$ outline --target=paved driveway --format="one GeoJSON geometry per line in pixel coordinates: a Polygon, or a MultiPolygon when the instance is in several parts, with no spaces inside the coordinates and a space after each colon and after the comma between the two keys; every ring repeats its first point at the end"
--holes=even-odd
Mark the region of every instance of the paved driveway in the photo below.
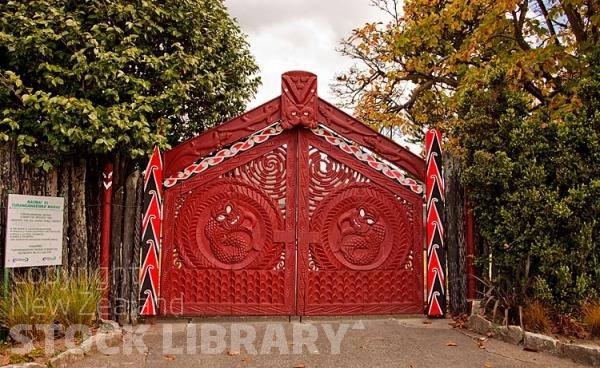
{"type": "Polygon", "coordinates": [[[125,332],[123,344],[118,350],[102,353],[93,351],[82,361],[75,362],[73,366],[85,368],[112,367],[208,367],[212,368],[291,367],[449,367],[583,367],[570,361],[542,353],[524,351],[521,347],[494,340],[481,341],[479,336],[471,332],[451,328],[446,320],[429,321],[421,318],[402,319],[389,318],[385,319],[363,319],[313,320],[300,322],[272,319],[229,320],[207,319],[159,320],[155,324],[137,326],[125,332]]]}

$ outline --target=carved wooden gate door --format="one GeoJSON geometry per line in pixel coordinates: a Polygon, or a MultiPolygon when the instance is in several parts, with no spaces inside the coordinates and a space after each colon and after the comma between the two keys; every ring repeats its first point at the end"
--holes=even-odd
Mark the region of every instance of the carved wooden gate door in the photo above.
{"type": "Polygon", "coordinates": [[[296,145],[295,132],[288,131],[259,146],[247,151],[201,175],[196,176],[165,192],[165,216],[163,280],[161,294],[166,297],[163,314],[209,315],[290,315],[294,313],[295,254],[294,249],[296,182],[296,145]]]}
{"type": "MultiPolygon", "coordinates": [[[[422,201],[421,197],[376,171],[366,163],[347,154],[310,131],[299,131],[299,168],[300,178],[298,210],[298,266],[299,284],[298,312],[302,315],[423,313],[423,283],[422,256],[423,252],[422,201]]],[[[330,137],[326,130],[320,129],[315,132],[330,137]]]]}
{"type": "Polygon", "coordinates": [[[308,73],[284,75],[283,96],[213,130],[205,148],[198,140],[188,142],[165,154],[165,192],[159,312],[164,315],[300,315],[422,313],[424,307],[422,185],[394,167],[391,161],[404,162],[419,176],[423,170],[420,159],[401,152],[387,161],[378,158],[374,152],[391,152],[396,147],[356,121],[347,120],[345,115],[316,97],[316,79],[301,81],[308,73]],[[339,131],[353,132],[356,144],[340,135],[339,131]]]}

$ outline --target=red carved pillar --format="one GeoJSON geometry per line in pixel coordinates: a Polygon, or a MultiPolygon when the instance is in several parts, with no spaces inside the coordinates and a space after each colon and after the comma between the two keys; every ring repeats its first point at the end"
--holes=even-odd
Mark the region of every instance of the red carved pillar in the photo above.
{"type": "Polygon", "coordinates": [[[446,309],[445,255],[444,234],[444,225],[443,220],[445,191],[442,173],[442,164],[441,133],[434,129],[430,129],[426,135],[426,163],[427,167],[426,188],[427,238],[427,317],[444,317],[446,309]]]}
{"type": "Polygon", "coordinates": [[[112,196],[113,170],[113,163],[105,163],[102,174],[102,182],[103,186],[102,191],[101,233],[100,239],[101,245],[100,263],[102,283],[103,283],[103,294],[100,309],[100,318],[109,319],[109,296],[110,282],[109,278],[110,254],[111,220],[112,196]]]}
{"type": "Polygon", "coordinates": [[[144,211],[142,225],[141,264],[139,279],[140,291],[140,315],[153,316],[158,313],[158,303],[159,268],[162,218],[162,193],[163,183],[162,174],[163,168],[162,157],[159,149],[155,146],[154,150],[144,174],[144,211]]]}

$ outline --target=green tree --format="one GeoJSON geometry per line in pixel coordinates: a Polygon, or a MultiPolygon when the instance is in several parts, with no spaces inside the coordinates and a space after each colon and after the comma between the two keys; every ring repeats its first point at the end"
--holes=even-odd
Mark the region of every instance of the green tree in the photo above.
{"type": "Polygon", "coordinates": [[[506,89],[506,73],[499,69],[480,82],[489,86],[483,90],[466,91],[461,97],[458,111],[464,122],[452,132],[459,138],[463,154],[463,181],[469,190],[481,236],[493,258],[494,281],[503,292],[510,293],[512,303],[524,303],[527,299],[536,298],[562,312],[570,312],[582,302],[600,296],[600,147],[600,68],[593,67],[576,81],[574,92],[581,97],[581,111],[566,113],[562,119],[549,119],[547,109],[541,108],[532,113],[528,111],[528,97],[525,92],[506,89]]]}
{"type": "Polygon", "coordinates": [[[60,157],[71,155],[103,154],[119,152],[131,157],[143,155],[155,142],[165,146],[190,137],[209,127],[241,112],[247,100],[253,96],[258,86],[257,67],[242,33],[236,22],[230,18],[221,0],[93,0],[89,1],[57,0],[36,0],[32,1],[2,1],[0,5],[0,140],[16,139],[23,162],[32,162],[47,169],[60,157]]]}

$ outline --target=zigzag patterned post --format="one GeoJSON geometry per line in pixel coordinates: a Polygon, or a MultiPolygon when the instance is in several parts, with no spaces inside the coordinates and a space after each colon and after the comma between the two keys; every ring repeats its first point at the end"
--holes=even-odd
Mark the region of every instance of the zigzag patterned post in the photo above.
{"type": "Polygon", "coordinates": [[[427,167],[426,180],[427,244],[427,316],[435,318],[438,317],[444,317],[446,308],[445,275],[445,255],[443,214],[444,210],[444,184],[442,174],[441,132],[431,128],[426,135],[426,163],[427,167]]]}
{"type": "Polygon", "coordinates": [[[144,177],[144,212],[142,224],[141,264],[139,281],[140,289],[140,315],[152,316],[156,315],[158,311],[158,295],[159,269],[160,246],[162,214],[162,173],[163,167],[161,154],[159,148],[155,147],[145,172],[144,177]]]}

